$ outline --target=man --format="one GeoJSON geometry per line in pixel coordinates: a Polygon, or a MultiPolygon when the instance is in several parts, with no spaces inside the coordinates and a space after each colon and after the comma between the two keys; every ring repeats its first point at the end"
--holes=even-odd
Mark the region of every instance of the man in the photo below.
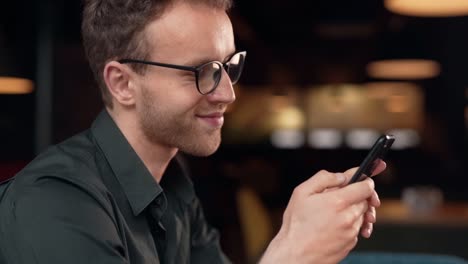
{"type": "MultiPolygon", "coordinates": [[[[179,151],[204,157],[215,152],[221,141],[220,132],[226,107],[236,99],[232,85],[239,79],[246,53],[235,50],[232,26],[226,12],[232,4],[227,0],[184,1],[156,0],[88,0],[85,5],[82,28],[85,50],[101,90],[106,108],[97,118],[89,130],[51,148],[39,156],[7,184],[2,185],[0,193],[0,263],[133,263],[229,263],[220,248],[217,233],[205,221],[201,207],[185,170],[176,155],[179,151]]],[[[379,201],[371,179],[342,188],[354,170],[343,173],[321,171],[296,188],[284,214],[282,227],[265,252],[261,263],[337,263],[353,248],[360,233],[369,238],[379,201]]],[[[382,162],[375,173],[381,172],[385,166],[382,162]]]]}

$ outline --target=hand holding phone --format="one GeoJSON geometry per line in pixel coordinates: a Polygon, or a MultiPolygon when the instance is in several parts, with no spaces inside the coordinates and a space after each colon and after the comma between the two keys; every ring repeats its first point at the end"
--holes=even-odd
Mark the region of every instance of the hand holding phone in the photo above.
{"type": "Polygon", "coordinates": [[[372,175],[372,173],[378,164],[385,156],[388,151],[395,140],[394,136],[390,135],[383,135],[378,138],[369,152],[366,157],[360,165],[358,169],[351,179],[348,184],[355,183],[353,182],[361,181],[372,175]]]}

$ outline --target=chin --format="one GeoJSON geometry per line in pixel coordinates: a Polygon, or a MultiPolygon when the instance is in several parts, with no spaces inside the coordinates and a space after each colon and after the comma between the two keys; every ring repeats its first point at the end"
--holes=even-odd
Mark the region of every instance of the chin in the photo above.
{"type": "Polygon", "coordinates": [[[219,147],[220,145],[220,140],[212,140],[203,144],[201,141],[199,144],[187,146],[185,147],[179,147],[179,151],[180,150],[185,153],[195,156],[200,157],[204,157],[209,156],[215,153],[219,147]]]}
{"type": "Polygon", "coordinates": [[[201,148],[194,150],[185,152],[189,154],[190,154],[194,156],[201,157],[205,157],[209,156],[213,154],[217,151],[219,144],[217,147],[211,148],[201,148]]]}
{"type": "Polygon", "coordinates": [[[187,153],[193,156],[200,157],[207,157],[215,153],[217,151],[215,150],[216,151],[207,152],[203,152],[187,153]]]}

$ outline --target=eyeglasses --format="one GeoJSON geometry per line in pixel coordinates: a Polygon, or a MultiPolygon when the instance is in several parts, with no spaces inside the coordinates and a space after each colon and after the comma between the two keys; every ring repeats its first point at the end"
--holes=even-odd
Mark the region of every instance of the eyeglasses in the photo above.
{"type": "Polygon", "coordinates": [[[149,61],[133,59],[122,59],[117,62],[124,64],[129,63],[137,63],[155,66],[177,69],[180,70],[191,71],[195,73],[196,87],[200,94],[205,95],[213,92],[219,84],[222,76],[222,70],[224,69],[227,73],[232,84],[236,84],[240,77],[243,69],[246,55],[246,51],[240,51],[242,52],[237,52],[229,57],[227,61],[223,63],[218,61],[213,61],[202,64],[198,66],[185,66],[149,61]]]}

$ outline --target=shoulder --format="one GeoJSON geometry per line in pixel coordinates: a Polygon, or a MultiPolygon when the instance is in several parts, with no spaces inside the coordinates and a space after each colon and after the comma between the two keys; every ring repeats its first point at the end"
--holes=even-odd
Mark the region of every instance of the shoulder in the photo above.
{"type": "Polygon", "coordinates": [[[36,195],[54,195],[63,199],[63,189],[72,189],[71,194],[74,192],[80,192],[85,193],[102,203],[106,198],[107,189],[104,184],[101,177],[98,162],[100,154],[90,135],[88,130],[61,143],[51,147],[39,155],[13,178],[4,194],[1,202],[3,203],[16,201],[27,193],[33,193],[36,195]]]}
{"type": "MultiPolygon", "coordinates": [[[[11,181],[6,194],[0,202],[0,255],[11,260],[19,258],[24,260],[19,263],[33,263],[29,257],[41,263],[64,263],[51,260],[53,259],[66,259],[65,255],[81,258],[88,256],[98,248],[92,245],[103,245],[110,248],[106,243],[113,245],[120,245],[121,237],[117,218],[113,213],[111,203],[105,201],[97,195],[87,189],[57,177],[41,177],[33,184],[22,185],[15,189],[16,180],[11,181]],[[35,259],[38,253],[41,261],[35,259]]],[[[74,263],[85,263],[75,259],[70,261],[74,263]]]]}
{"type": "Polygon", "coordinates": [[[64,181],[69,181],[78,183],[82,182],[86,182],[91,184],[100,182],[98,177],[99,171],[97,161],[100,154],[88,130],[49,148],[38,156],[21,171],[15,176],[16,180],[26,183],[32,183],[44,177],[58,178],[64,181]]]}
{"type": "MultiPolygon", "coordinates": [[[[60,143],[49,148],[38,156],[19,173],[16,177],[26,177],[23,175],[35,175],[36,177],[40,177],[40,175],[55,175],[64,178],[75,178],[82,172],[92,173],[97,171],[96,162],[97,148],[93,142],[88,130],[87,130],[60,143]]],[[[36,178],[33,176],[27,176],[29,177],[36,178]]]]}
{"type": "Polygon", "coordinates": [[[101,219],[114,220],[114,205],[109,191],[103,182],[100,174],[98,160],[100,154],[89,135],[86,131],[61,143],[51,147],[37,157],[7,183],[0,197],[0,219],[2,229],[23,221],[23,225],[29,225],[31,219],[52,221],[75,218],[92,222],[101,219]]]}

